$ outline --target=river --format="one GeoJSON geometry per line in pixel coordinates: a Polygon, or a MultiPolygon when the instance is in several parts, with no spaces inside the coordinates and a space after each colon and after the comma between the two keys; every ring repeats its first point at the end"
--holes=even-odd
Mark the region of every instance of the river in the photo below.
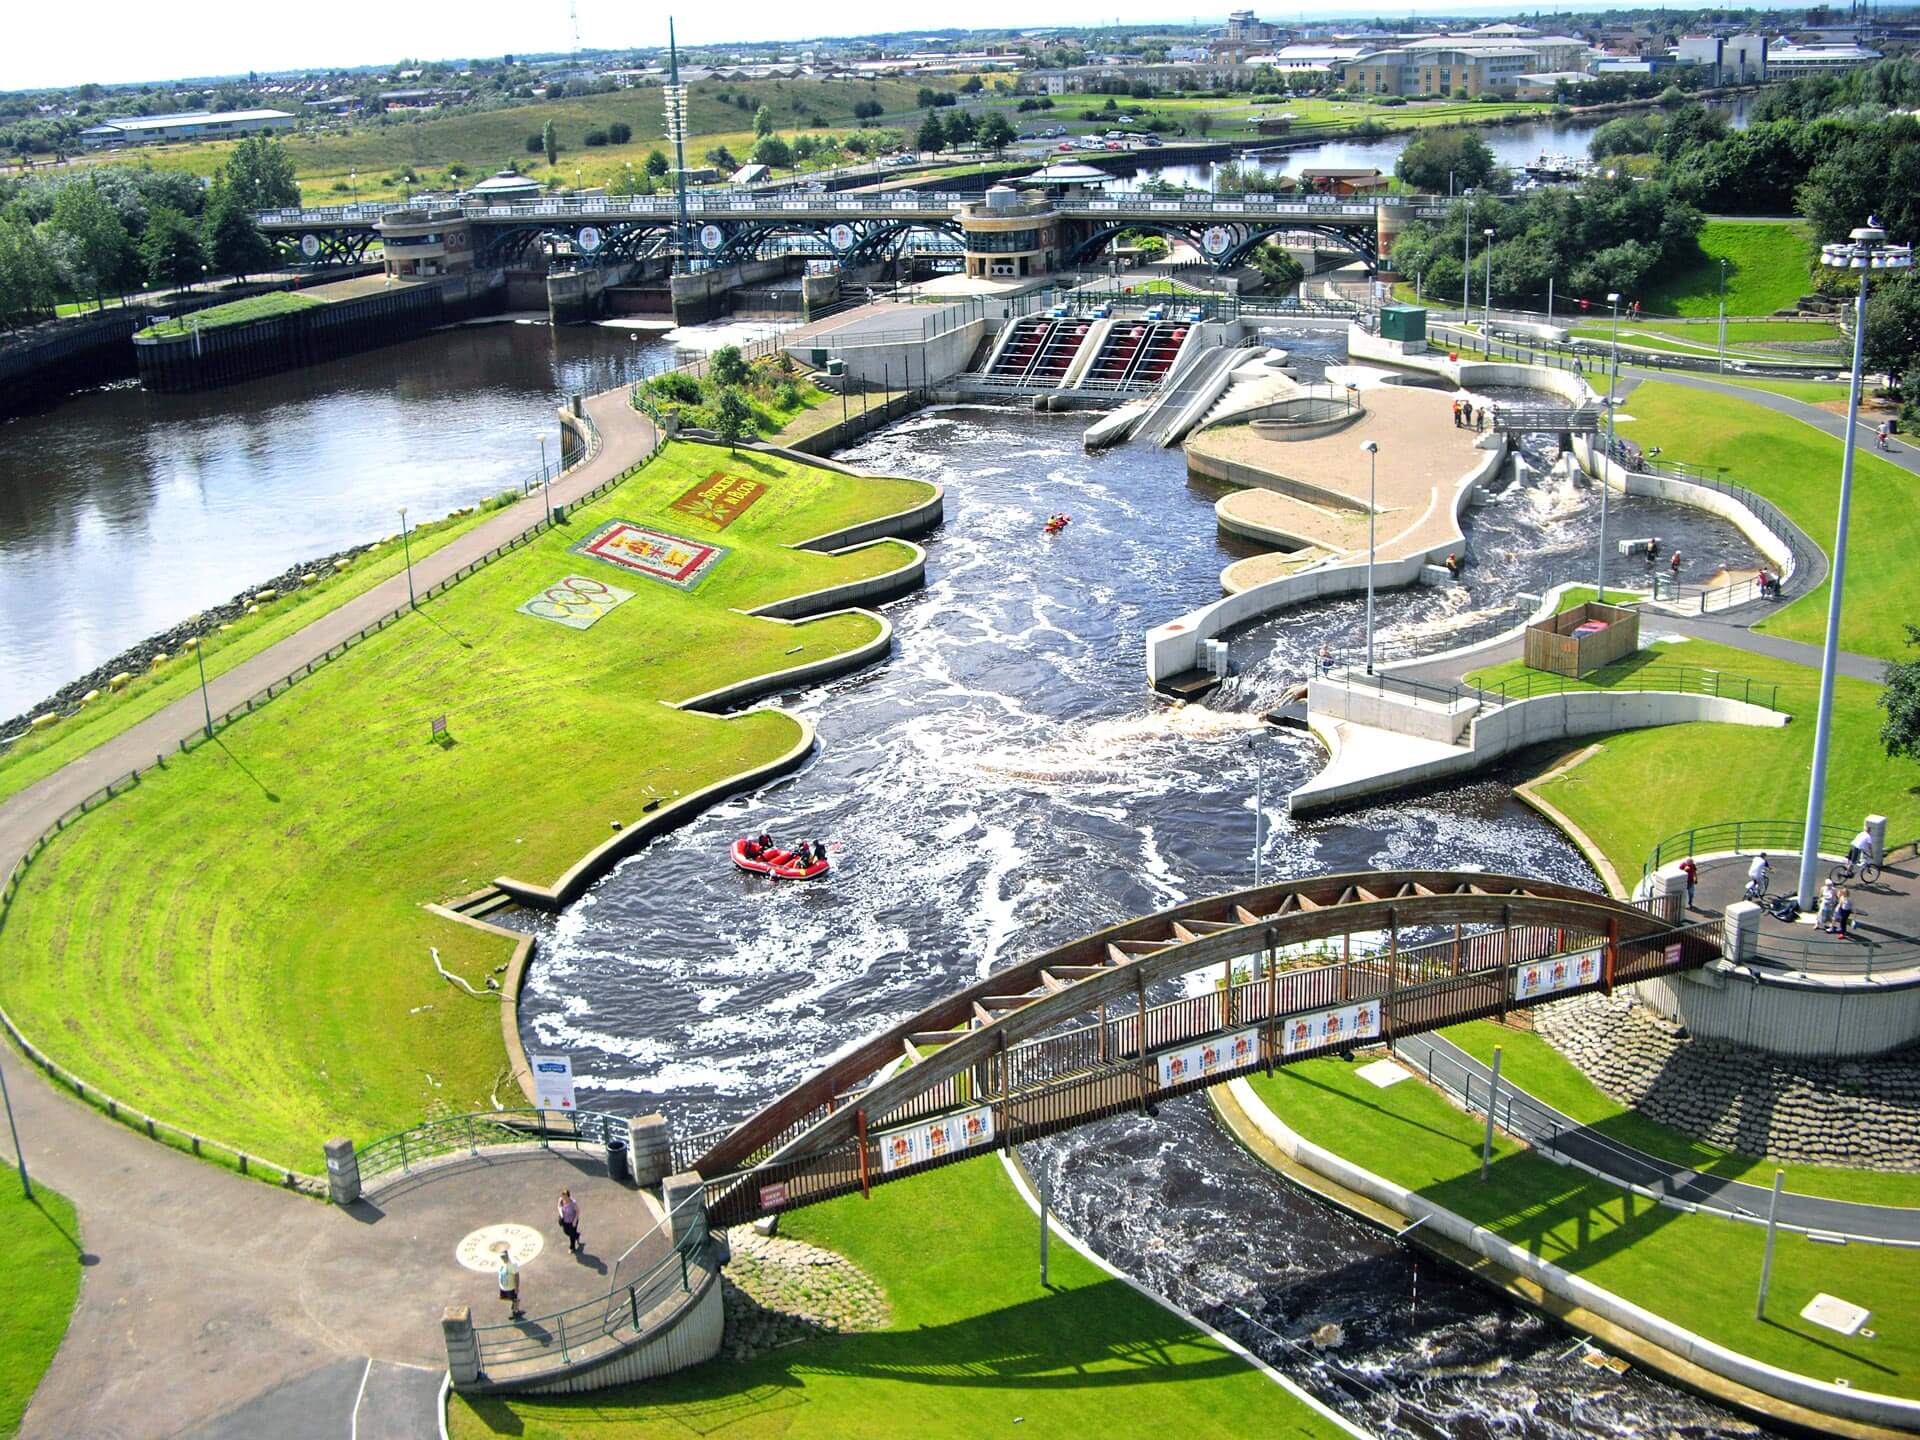
{"type": "MultiPolygon", "coordinates": [[[[1284,794],[1321,764],[1314,742],[1258,720],[1284,683],[1303,674],[1323,638],[1348,655],[1359,646],[1361,605],[1349,600],[1296,611],[1233,638],[1239,675],[1208,703],[1177,707],[1144,691],[1143,630],[1218,595],[1218,571],[1235,553],[1217,539],[1210,490],[1188,482],[1180,454],[1134,444],[1090,456],[1079,445],[1085,417],[973,408],[920,413],[843,453],[854,464],[946,484],[947,522],[929,541],[926,589],[890,606],[896,650],[884,664],[781,702],[816,723],[822,747],[799,774],[704,814],[621,865],[561,915],[518,919],[541,937],[522,1005],[528,1047],[569,1051],[595,1106],[636,1113],[660,1108],[689,1130],[735,1119],[800,1079],[833,1053],[998,965],[1135,914],[1251,881],[1255,785],[1263,785],[1266,873],[1464,863],[1596,883],[1569,843],[1490,780],[1315,823],[1290,823],[1284,794]],[[820,886],[773,886],[731,870],[725,848],[735,835],[762,830],[829,840],[837,870],[820,886]],[[1075,517],[1062,537],[1042,540],[1040,521],[1057,508],[1075,517]]],[[[1197,1098],[1028,1147],[1028,1162],[1049,1167],[1062,1214],[1113,1263],[1227,1328],[1273,1363],[1320,1389],[1335,1362],[1373,1386],[1372,1398],[1339,1402],[1388,1435],[1738,1434],[1748,1427],[1634,1373],[1623,1378],[1564,1359],[1566,1334],[1425,1264],[1414,1309],[1411,1253],[1286,1188],[1222,1136],[1197,1098]],[[1346,1339],[1324,1356],[1293,1345],[1330,1321],[1346,1339]]],[[[1517,596],[1590,565],[1596,524],[1585,485],[1528,465],[1473,514],[1468,584],[1381,596],[1382,640],[1432,636],[1448,622],[1519,607],[1517,596]]],[[[1632,498],[1614,507],[1614,535],[1662,533],[1709,561],[1748,561],[1747,543],[1716,518],[1632,498]]],[[[1339,336],[1281,336],[1309,371],[1313,350],[1337,359],[1339,336]]]]}

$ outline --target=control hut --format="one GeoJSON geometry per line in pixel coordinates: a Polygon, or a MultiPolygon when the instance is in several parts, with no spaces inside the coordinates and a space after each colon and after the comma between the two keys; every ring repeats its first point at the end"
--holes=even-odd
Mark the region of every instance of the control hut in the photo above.
{"type": "Polygon", "coordinates": [[[1524,663],[1528,668],[1578,678],[1632,654],[1640,648],[1638,611],[1613,605],[1588,601],[1527,627],[1524,639],[1524,663]]]}

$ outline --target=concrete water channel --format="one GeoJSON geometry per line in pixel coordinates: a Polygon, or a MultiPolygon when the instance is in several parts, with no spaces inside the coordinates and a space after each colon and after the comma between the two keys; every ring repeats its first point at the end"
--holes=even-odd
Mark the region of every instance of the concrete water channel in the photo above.
{"type": "MultiPolygon", "coordinates": [[[[1213,488],[1187,479],[1182,454],[1136,443],[1091,456],[1079,444],[1085,417],[969,408],[922,412],[839,457],[874,470],[937,480],[947,487],[947,524],[929,539],[926,590],[886,608],[896,628],[892,659],[868,671],[783,700],[818,725],[822,748],[798,775],[706,814],[625,863],[561,916],[521,919],[542,936],[520,1012],[528,1047],[571,1051],[598,1107],[668,1113],[683,1132],[735,1120],[817,1067],[828,1055],[997,965],[1123,918],[1252,880],[1255,788],[1264,801],[1263,869],[1273,874],[1447,862],[1597,884],[1572,847],[1494,781],[1460,787],[1312,825],[1287,821],[1284,795],[1322,763],[1315,742],[1260,720],[1283,687],[1305,675],[1323,640],[1347,656],[1360,646],[1358,599],[1293,610],[1232,637],[1238,673],[1205,704],[1180,706],[1147,694],[1140,651],[1145,628],[1217,595],[1220,567],[1247,551],[1216,531],[1213,488]],[[838,868],[824,885],[774,888],[730,869],[725,848],[737,834],[825,838],[838,868]],[[1043,539],[1040,525],[1056,509],[1074,516],[1064,535],[1043,539]]],[[[1201,1100],[1180,1100],[1152,1121],[1121,1117],[1026,1150],[1053,1177],[1054,1204],[1100,1253],[1391,1435],[1753,1434],[1748,1425],[1634,1373],[1620,1377],[1570,1360],[1566,1333],[1427,1264],[1415,1288],[1412,1253],[1294,1193],[1224,1137],[1201,1100]]],[[[1596,523],[1586,486],[1526,459],[1468,519],[1474,561],[1460,587],[1382,595],[1379,624],[1387,643],[1440,648],[1450,630],[1526,610],[1520,596],[1591,572],[1596,523]]],[[[1752,564],[1748,543],[1722,521],[1674,506],[1630,499],[1613,506],[1610,534],[1659,533],[1707,563],[1752,564]]],[[[1301,331],[1276,337],[1309,369],[1342,356],[1341,336],[1301,331]]]]}

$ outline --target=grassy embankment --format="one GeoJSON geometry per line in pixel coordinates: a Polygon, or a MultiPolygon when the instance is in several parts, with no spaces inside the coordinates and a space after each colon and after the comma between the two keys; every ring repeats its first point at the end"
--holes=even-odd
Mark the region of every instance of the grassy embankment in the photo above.
{"type": "Polygon", "coordinates": [[[1920,1206],[1920,1175],[1802,1165],[1784,1165],[1698,1141],[1683,1132],[1650,1119],[1610,1099],[1569,1060],[1534,1032],[1485,1020],[1447,1029],[1444,1036],[1488,1065],[1495,1045],[1502,1049],[1502,1078],[1609,1139],[1683,1164],[1703,1175],[1770,1186],[1775,1168],[1785,1171],[1788,1191],[1868,1204],[1900,1206],[1920,1206]]]}
{"type": "Polygon", "coordinates": [[[786,549],[787,543],[920,503],[931,492],[919,481],[856,478],[750,454],[682,443],[563,525],[471,577],[65,831],[30,869],[5,924],[12,962],[0,980],[0,998],[22,1028],[59,1061],[127,1102],[273,1160],[311,1169],[326,1135],[375,1136],[437,1112],[483,1108],[496,1088],[508,1101],[496,998],[474,999],[437,976],[430,950],[477,987],[509,953],[505,941],[431,915],[421,904],[465,894],[504,873],[548,882],[651,800],[670,800],[785,753],[801,731],[777,709],[720,718],[660,704],[851,650],[875,638],[877,621],[852,613],[791,626],[738,614],[739,608],[897,569],[910,552],[890,541],[841,557],[786,549]],[[616,518],[716,541],[731,551],[688,593],[567,550],[616,518]],[[634,598],[581,632],[515,610],[569,574],[634,591],[634,598]],[[715,472],[762,481],[769,489],[723,533],[670,504],[715,472]],[[451,744],[429,743],[429,719],[446,715],[451,744]]]}
{"type": "Polygon", "coordinates": [[[1045,1290],[1037,1277],[1036,1220],[990,1157],[938,1169],[911,1181],[794,1213],[783,1220],[781,1233],[846,1254],[884,1288],[893,1312],[886,1330],[807,1341],[740,1364],[713,1362],[636,1386],[575,1397],[452,1398],[448,1419],[453,1440],[509,1435],[525,1440],[676,1440],[690,1434],[722,1433],[737,1440],[816,1436],[960,1440],[998,1431],[1045,1436],[1154,1433],[1227,1437],[1257,1434],[1287,1440],[1330,1440],[1346,1434],[1212,1339],[1055,1241],[1045,1290]]]}
{"type": "Polygon", "coordinates": [[[1920,1252],[1865,1245],[1824,1246],[1792,1233],[1778,1237],[1766,1321],[1752,1318],[1765,1234],[1764,1227],[1664,1207],[1541,1157],[1504,1135],[1497,1135],[1489,1178],[1478,1178],[1484,1121],[1465,1114],[1417,1080],[1378,1090],[1357,1073],[1359,1067],[1328,1059],[1305,1062],[1248,1081],[1269,1107],[1302,1136],[1488,1229],[1502,1239],[1733,1350],[1819,1380],[1842,1378],[1858,1389],[1914,1397],[1920,1390],[1920,1252]],[[1873,1310],[1878,1338],[1843,1337],[1799,1317],[1800,1309],[1819,1292],[1833,1293],[1873,1310]]]}
{"type": "MultiPolygon", "coordinates": [[[[1643,862],[1659,841],[1695,823],[1753,819],[1793,819],[1805,790],[1819,680],[1814,669],[1703,640],[1650,645],[1637,657],[1644,664],[1688,664],[1778,685],[1776,705],[1796,718],[1781,729],[1698,723],[1616,733],[1597,741],[1597,753],[1566,773],[1534,788],[1592,839],[1628,884],[1638,879],[1643,862]]],[[[1888,816],[1890,844],[1920,836],[1920,763],[1889,760],[1879,746],[1878,686],[1842,676],[1838,679],[1825,812],[1833,824],[1851,825],[1870,812],[1888,816]]],[[[1468,680],[1485,685],[1529,673],[1518,660],[1474,672],[1468,680]]],[[[1633,664],[1605,671],[1612,683],[1629,683],[1633,664]]],[[[1573,688],[1606,688],[1570,680],[1573,688]]],[[[1657,629],[1657,616],[1642,622],[1657,629]]]]}
{"type": "MultiPolygon", "coordinates": [[[[1642,382],[1629,397],[1619,432],[1643,448],[1661,446],[1663,460],[1689,462],[1755,491],[1776,504],[1818,544],[1829,548],[1835,527],[1843,442],[1793,417],[1708,391],[1670,383],[1642,382]]],[[[1847,599],[1841,630],[1842,648],[1884,658],[1902,658],[1905,621],[1913,615],[1905,570],[1908,557],[1920,551],[1920,507],[1912,503],[1914,476],[1874,454],[1869,445],[1857,454],[1852,506],[1847,599]]],[[[1762,621],[1758,629],[1790,639],[1818,644],[1823,636],[1828,593],[1825,584],[1762,621]]]]}
{"type": "Polygon", "coordinates": [[[323,307],[327,302],[296,291],[275,291],[209,307],[183,316],[170,318],[141,330],[136,338],[169,338],[189,335],[196,329],[202,331],[243,324],[323,307]]]}
{"type": "Polygon", "coordinates": [[[1715,219],[1706,221],[1698,238],[1706,262],[1663,279],[1637,298],[1647,312],[1685,317],[1717,316],[1720,307],[1721,261],[1726,260],[1726,309],[1729,316],[1764,316],[1791,306],[1812,288],[1811,269],[1815,256],[1812,234],[1804,222],[1792,221],[1715,219]]]}
{"type": "Polygon", "coordinates": [[[81,1280],[80,1246],[74,1209],[66,1199],[36,1182],[33,1201],[26,1200],[9,1163],[0,1175],[0,1257],[4,1257],[9,1301],[0,1308],[0,1438],[16,1435],[28,1405],[65,1334],[81,1280]]]}
{"type": "MultiPolygon", "coordinates": [[[[123,689],[106,693],[75,716],[25,736],[0,753],[0,801],[34,783],[198,688],[200,670],[189,653],[172,657],[163,667],[138,675],[123,689]]],[[[355,556],[349,569],[320,575],[313,584],[261,603],[258,613],[238,617],[225,632],[216,631],[204,638],[206,674],[211,680],[334,609],[402,571],[406,559],[401,545],[376,542],[376,547],[355,556]]],[[[411,554],[416,562],[483,521],[492,509],[476,508],[469,513],[415,526],[410,531],[411,554]]]]}

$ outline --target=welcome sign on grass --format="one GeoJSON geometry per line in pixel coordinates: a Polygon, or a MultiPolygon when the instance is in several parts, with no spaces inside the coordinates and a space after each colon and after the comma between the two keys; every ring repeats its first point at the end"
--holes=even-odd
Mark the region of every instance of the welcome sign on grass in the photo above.
{"type": "Polygon", "coordinates": [[[685,590],[694,589],[729,551],[722,547],[669,534],[625,521],[613,521],[570,549],[574,552],[685,590]]]}

